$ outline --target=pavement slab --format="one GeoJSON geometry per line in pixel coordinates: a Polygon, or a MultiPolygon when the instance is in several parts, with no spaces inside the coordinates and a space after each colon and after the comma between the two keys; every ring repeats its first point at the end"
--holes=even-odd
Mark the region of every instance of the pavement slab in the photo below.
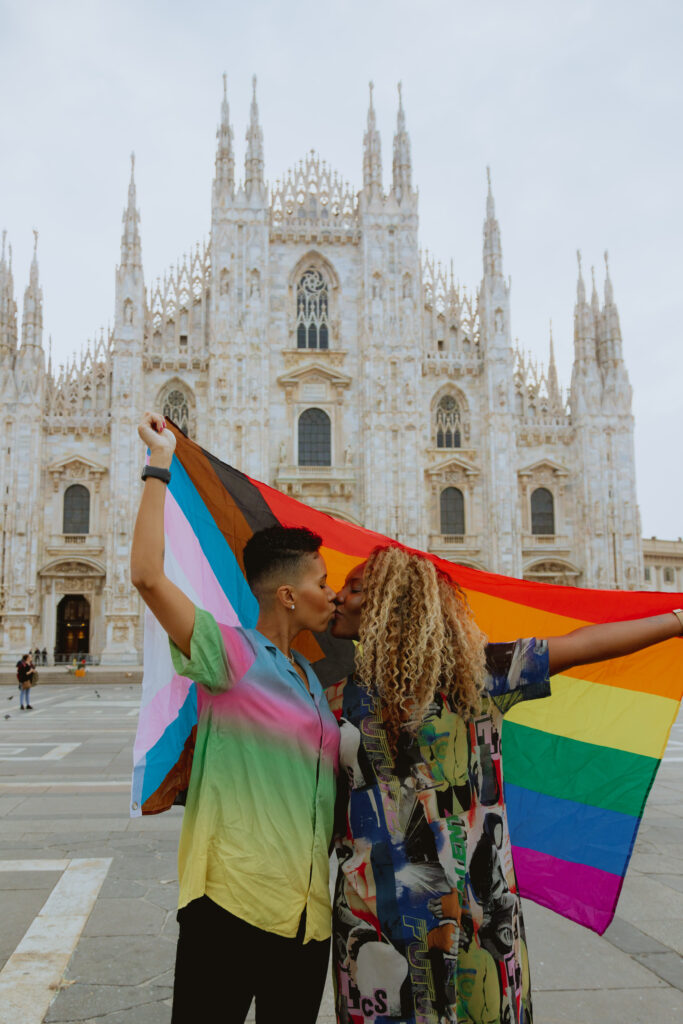
{"type": "MultiPolygon", "coordinates": [[[[111,985],[93,985],[78,983],[59,992],[45,1018],[46,1024],[56,1024],[56,1022],[68,1022],[72,1024],[93,1019],[106,1019],[115,1011],[126,1011],[143,1006],[157,1004],[172,997],[172,989],[167,986],[142,986],[126,985],[119,983],[111,985]]],[[[166,1006],[166,1024],[170,1018],[170,1007],[166,1006]]]]}
{"type": "Polygon", "coordinates": [[[158,982],[165,977],[168,984],[172,985],[172,974],[168,969],[175,956],[175,944],[156,935],[152,943],[145,935],[95,937],[83,935],[69,965],[66,978],[78,980],[79,984],[139,986],[145,983],[158,982]]]}
{"type": "Polygon", "coordinates": [[[158,935],[164,923],[166,915],[164,910],[142,899],[123,898],[111,899],[100,898],[90,916],[83,934],[89,936],[121,936],[158,935]]]}

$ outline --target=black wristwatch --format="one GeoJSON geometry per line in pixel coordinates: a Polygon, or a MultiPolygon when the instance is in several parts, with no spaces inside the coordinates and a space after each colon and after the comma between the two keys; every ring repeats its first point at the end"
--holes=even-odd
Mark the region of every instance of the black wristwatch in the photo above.
{"type": "Polygon", "coordinates": [[[169,484],[171,478],[171,474],[168,468],[157,467],[149,465],[145,465],[140,476],[143,481],[150,477],[161,480],[164,484],[169,484]]]}

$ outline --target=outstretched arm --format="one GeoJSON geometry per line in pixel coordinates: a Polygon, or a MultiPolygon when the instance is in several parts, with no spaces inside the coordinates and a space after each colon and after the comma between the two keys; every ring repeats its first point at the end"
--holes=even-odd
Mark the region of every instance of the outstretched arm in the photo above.
{"type": "Polygon", "coordinates": [[[626,655],[671,638],[683,636],[683,624],[676,614],[671,612],[640,619],[593,625],[580,628],[565,635],[548,638],[549,652],[549,671],[552,676],[574,666],[592,663],[626,655]]]}
{"type": "MultiPolygon", "coordinates": [[[[156,478],[146,478],[134,531],[131,552],[131,579],[142,598],[175,644],[186,656],[190,658],[190,643],[194,627],[195,610],[192,601],[164,574],[164,507],[167,485],[156,478]]],[[[138,427],[138,433],[150,450],[150,465],[169,469],[176,444],[174,434],[166,428],[163,417],[147,411],[138,427]]]]}

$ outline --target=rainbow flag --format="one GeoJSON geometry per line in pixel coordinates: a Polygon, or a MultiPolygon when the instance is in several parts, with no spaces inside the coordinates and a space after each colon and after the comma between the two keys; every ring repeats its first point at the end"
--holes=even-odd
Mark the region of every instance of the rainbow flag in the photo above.
{"type": "MultiPolygon", "coordinates": [[[[505,788],[515,865],[521,894],[602,934],[612,920],[641,819],[683,692],[683,645],[677,638],[630,656],[591,666],[577,667],[552,679],[552,698],[517,705],[508,715],[504,724],[505,788]]],[[[256,603],[242,574],[241,551],[252,533],[271,524],[305,525],[321,535],[331,585],[338,590],[348,571],[388,538],[323,514],[231,468],[176,431],[177,443],[165,513],[165,572],[197,604],[209,610],[220,623],[254,626],[257,616],[256,603]]],[[[435,562],[465,589],[479,624],[492,641],[563,634],[585,624],[656,615],[683,604],[683,595],[587,590],[533,583],[477,571],[434,558],[435,562]]],[[[134,751],[131,815],[158,813],[183,800],[191,765],[197,705],[194,683],[174,673],[165,632],[147,612],[142,702],[134,751]]],[[[336,682],[351,670],[353,655],[351,643],[308,634],[296,645],[315,665],[324,683],[336,682]]]]}

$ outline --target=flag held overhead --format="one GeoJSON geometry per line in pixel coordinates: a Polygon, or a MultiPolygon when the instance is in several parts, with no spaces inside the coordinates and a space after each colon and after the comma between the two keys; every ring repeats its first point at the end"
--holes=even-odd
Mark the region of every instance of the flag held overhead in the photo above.
{"type": "MultiPolygon", "coordinates": [[[[679,640],[670,640],[630,656],[573,669],[553,679],[553,696],[546,701],[521,703],[506,716],[504,731],[506,797],[516,872],[521,894],[602,934],[612,920],[645,805],[683,694],[679,640]]],[[[194,603],[209,610],[219,623],[254,627],[258,608],[243,575],[242,551],[251,534],[271,525],[306,526],[321,535],[330,585],[339,590],[349,570],[390,539],[314,510],[226,465],[170,425],[178,439],[165,508],[165,573],[194,603]]],[[[683,595],[587,590],[528,582],[478,571],[435,558],[435,563],[465,590],[480,627],[494,641],[564,634],[582,625],[654,615],[683,604],[683,595]]],[[[146,612],[143,694],[134,752],[131,815],[156,814],[183,800],[191,768],[197,712],[195,683],[174,673],[166,635],[150,612],[146,612]]],[[[306,634],[295,645],[310,659],[324,684],[334,683],[351,671],[354,651],[350,642],[306,634]]]]}

